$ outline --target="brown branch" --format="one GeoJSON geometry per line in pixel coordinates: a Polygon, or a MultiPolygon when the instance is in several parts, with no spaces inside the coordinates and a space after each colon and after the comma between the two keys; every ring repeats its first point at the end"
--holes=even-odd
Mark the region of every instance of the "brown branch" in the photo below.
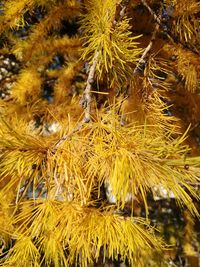
{"type": "MultiPolygon", "coordinates": [[[[147,3],[146,0],[141,0],[142,3],[148,10],[154,18],[154,19],[156,22],[156,26],[151,39],[148,45],[144,51],[137,65],[134,70],[134,73],[141,72],[142,72],[145,66],[146,61],[145,59],[147,56],[152,47],[154,41],[156,37],[156,33],[158,32],[159,28],[160,27],[164,28],[164,25],[163,25],[161,20],[160,17],[155,14],[155,13],[147,3]]],[[[165,31],[166,36],[168,37],[170,41],[174,43],[174,39],[167,33],[165,31]]]]}
{"type": "Polygon", "coordinates": [[[121,4],[120,2],[121,8],[119,15],[119,21],[121,21],[125,15],[127,6],[129,2],[129,0],[122,0],[121,4]]]}
{"type": "Polygon", "coordinates": [[[66,140],[71,140],[71,136],[75,133],[81,130],[84,124],[90,122],[91,118],[90,119],[91,103],[92,99],[91,95],[91,91],[92,85],[94,81],[94,77],[96,69],[96,64],[97,66],[99,56],[99,52],[97,51],[95,55],[94,54],[93,62],[90,68],[86,84],[86,88],[85,88],[84,92],[80,101],[81,106],[85,109],[85,112],[83,120],[80,122],[76,128],[74,128],[72,132],[60,138],[55,144],[51,150],[54,154],[55,153],[59,146],[63,144],[66,140]]]}
{"type": "Polygon", "coordinates": [[[172,33],[170,34],[166,32],[163,24],[161,20],[155,13],[147,3],[146,0],[141,0],[142,3],[148,10],[154,18],[154,19],[163,29],[165,33],[168,38],[173,44],[178,42],[180,44],[184,47],[182,48],[188,49],[188,50],[193,52],[194,53],[199,55],[199,51],[194,47],[193,48],[188,45],[187,43],[183,43],[180,39],[178,40],[176,40],[176,38],[172,33]]]}
{"type": "Polygon", "coordinates": [[[147,3],[146,0],[141,0],[142,3],[148,10],[154,18],[154,19],[156,22],[164,31],[169,40],[174,43],[174,39],[165,31],[164,26],[161,20],[155,13],[147,3]]]}
{"type": "Polygon", "coordinates": [[[81,130],[83,126],[83,122],[82,121],[79,125],[78,123],[78,126],[72,130],[72,132],[63,136],[56,142],[51,150],[52,154],[53,152],[54,154],[59,147],[60,146],[67,140],[71,140],[71,136],[75,133],[81,130]]]}
{"type": "Polygon", "coordinates": [[[142,3],[148,10],[154,18],[157,23],[161,26],[162,24],[160,19],[151,8],[147,3],[146,0],[141,0],[142,3]]]}
{"type": "Polygon", "coordinates": [[[99,51],[97,51],[94,56],[92,64],[89,71],[88,78],[86,83],[86,87],[83,94],[80,102],[81,106],[85,109],[85,114],[83,120],[84,123],[86,123],[90,122],[91,118],[90,119],[91,103],[92,99],[91,95],[91,91],[92,85],[94,81],[94,77],[99,56],[99,51]]]}
{"type": "Polygon", "coordinates": [[[156,37],[156,34],[159,29],[159,26],[161,25],[157,24],[156,24],[152,37],[148,45],[145,49],[137,65],[134,70],[134,74],[135,73],[143,71],[144,66],[146,62],[146,60],[145,60],[148,54],[152,47],[154,41],[156,37]]]}
{"type": "Polygon", "coordinates": [[[115,27],[118,22],[122,21],[126,13],[127,6],[129,2],[129,0],[122,0],[121,2],[117,4],[116,9],[115,18],[113,22],[113,27],[115,27]]]}

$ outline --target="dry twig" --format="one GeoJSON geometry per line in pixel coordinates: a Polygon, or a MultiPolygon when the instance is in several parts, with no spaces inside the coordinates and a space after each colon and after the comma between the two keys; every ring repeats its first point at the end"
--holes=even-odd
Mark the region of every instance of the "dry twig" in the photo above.
{"type": "Polygon", "coordinates": [[[134,73],[140,72],[142,71],[144,66],[145,66],[146,60],[145,60],[148,54],[152,47],[154,41],[156,37],[156,34],[159,28],[159,24],[156,24],[156,26],[151,39],[148,45],[145,49],[137,65],[134,70],[134,73]]]}
{"type": "Polygon", "coordinates": [[[83,123],[87,123],[90,122],[91,101],[91,91],[92,85],[94,81],[94,77],[96,68],[98,61],[99,56],[99,52],[98,50],[94,56],[93,61],[93,62],[90,68],[88,77],[86,85],[86,87],[83,94],[80,102],[81,106],[85,109],[85,114],[83,119],[83,123]]]}
{"type": "Polygon", "coordinates": [[[162,28],[163,28],[164,31],[169,40],[173,42],[174,44],[174,39],[166,32],[163,24],[161,20],[155,13],[147,3],[146,0],[141,0],[142,3],[148,10],[154,18],[154,19],[158,25],[162,28]]]}

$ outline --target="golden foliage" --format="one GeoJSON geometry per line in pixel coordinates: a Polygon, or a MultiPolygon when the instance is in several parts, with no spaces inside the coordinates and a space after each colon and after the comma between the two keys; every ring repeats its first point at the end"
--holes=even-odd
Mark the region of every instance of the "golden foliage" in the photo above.
{"type": "Polygon", "coordinates": [[[146,204],[146,193],[157,185],[161,183],[168,192],[172,192],[179,203],[183,203],[193,212],[197,215],[198,213],[194,205],[190,206],[191,199],[185,188],[194,196],[199,198],[193,187],[189,185],[198,182],[198,177],[199,167],[187,171],[184,167],[187,163],[197,166],[199,158],[188,161],[186,157],[189,148],[181,145],[184,140],[184,135],[179,139],[172,141],[170,134],[164,138],[157,132],[158,136],[151,130],[155,125],[136,126],[131,124],[124,127],[120,126],[120,122],[115,120],[117,114],[105,115],[100,123],[94,124],[94,128],[91,133],[95,151],[91,159],[88,159],[88,163],[89,177],[94,180],[97,176],[101,185],[101,182],[107,180],[111,186],[114,197],[115,196],[117,204],[123,208],[126,202],[127,195],[131,194],[132,198],[137,198],[140,194],[146,204]],[[122,138],[126,135],[126,139],[122,138]]]}
{"type": "Polygon", "coordinates": [[[73,79],[74,79],[77,72],[76,71],[81,68],[80,67],[79,62],[71,62],[73,63],[69,64],[60,71],[58,75],[57,83],[55,86],[55,95],[54,93],[55,101],[56,103],[63,102],[63,98],[64,100],[69,92],[72,94],[72,95],[76,93],[72,91],[73,89],[71,83],[73,79]]]}
{"type": "Polygon", "coordinates": [[[198,1],[194,0],[189,0],[191,1],[176,1],[174,8],[175,8],[174,15],[175,17],[173,25],[174,27],[173,32],[181,39],[179,40],[187,43],[191,43],[191,46],[195,47],[195,51],[199,51],[199,41],[200,41],[199,37],[200,33],[199,28],[199,22],[200,21],[196,20],[195,16],[200,10],[200,5],[198,1]]]}
{"type": "Polygon", "coordinates": [[[23,70],[19,76],[17,83],[14,85],[13,90],[13,96],[16,97],[20,104],[22,104],[27,101],[33,101],[37,99],[41,93],[41,79],[39,73],[34,68],[31,68],[23,70]]]}
{"type": "MultiPolygon", "coordinates": [[[[103,258],[108,257],[113,259],[120,253],[122,261],[128,258],[131,265],[135,264],[135,254],[139,253],[141,257],[147,257],[151,256],[151,252],[150,247],[154,247],[158,250],[162,250],[162,242],[154,236],[152,229],[147,222],[140,218],[131,219],[123,217],[116,213],[113,208],[102,209],[98,211],[91,207],[80,207],[78,203],[70,204],[65,202],[61,203],[48,199],[44,201],[27,202],[23,204],[24,209],[15,217],[14,221],[16,225],[16,230],[12,234],[18,238],[11,251],[8,259],[5,264],[13,264],[16,266],[22,266],[22,264],[34,264],[28,266],[39,266],[39,260],[49,265],[52,263],[56,266],[70,266],[73,264],[86,267],[90,263],[97,261],[103,247],[103,258]],[[38,254],[44,251],[44,258],[40,259],[38,254]]],[[[137,263],[140,267],[143,261],[138,258],[137,263]]]]}
{"type": "MultiPolygon", "coordinates": [[[[186,155],[188,148],[182,145],[185,137],[175,140],[170,137],[164,139],[159,135],[152,134],[151,125],[143,127],[132,124],[122,127],[114,107],[106,115],[105,111],[102,118],[72,135],[68,134],[69,138],[55,151],[52,137],[48,139],[24,133],[18,133],[14,130],[14,126],[9,126],[4,123],[1,128],[2,139],[1,144],[3,161],[0,167],[2,171],[0,180],[8,182],[1,191],[2,196],[12,189],[13,195],[17,195],[16,200],[19,206],[15,221],[10,219],[17,228],[12,234],[18,240],[11,250],[7,261],[21,266],[22,262],[37,261],[39,252],[44,252],[44,261],[48,264],[54,262],[55,266],[70,266],[76,258],[80,265],[85,266],[100,257],[100,249],[104,248],[105,257],[113,258],[120,254],[123,261],[127,257],[131,264],[140,260],[136,257],[138,249],[143,252],[148,258],[149,246],[158,247],[157,241],[145,230],[139,229],[141,221],[134,217],[129,219],[117,214],[113,217],[114,209],[103,211],[103,215],[95,208],[95,204],[90,202],[92,194],[99,189],[103,182],[109,183],[112,189],[112,193],[116,199],[116,204],[121,210],[125,205],[129,193],[132,199],[143,199],[148,214],[146,195],[155,186],[162,184],[167,191],[173,193],[180,205],[185,204],[192,214],[199,215],[188,192],[194,197],[199,198],[192,184],[198,182],[199,158],[187,159],[186,155]],[[19,261],[21,251],[28,238],[31,242],[27,247],[26,260],[19,261]],[[69,248],[69,256],[65,256],[65,247],[69,248]],[[30,194],[33,199],[23,203],[23,199],[29,198],[30,194]],[[73,212],[70,207],[77,203],[73,212]],[[186,164],[190,165],[189,169],[183,168],[186,164]],[[61,207],[67,203],[66,210],[61,207]],[[11,175],[11,179],[6,179],[7,175],[11,175]],[[94,206],[90,212],[90,205],[94,206]],[[71,214],[71,220],[67,214],[71,214]],[[53,229],[57,229],[55,234],[53,229]]],[[[144,258],[140,263],[142,267],[144,258]]],[[[11,226],[8,231],[13,231],[11,226]]],[[[1,226],[5,232],[5,226],[1,226]]]]}
{"type": "Polygon", "coordinates": [[[193,15],[194,13],[198,13],[199,11],[200,6],[199,5],[198,1],[194,0],[188,0],[190,1],[182,0],[184,1],[176,0],[174,1],[175,11],[176,12],[175,15],[178,16],[182,16],[183,14],[186,15],[193,15]]]}
{"type": "Polygon", "coordinates": [[[166,51],[170,51],[170,54],[176,57],[176,69],[178,73],[181,77],[185,84],[186,89],[191,92],[193,93],[197,90],[199,89],[200,79],[199,75],[200,71],[199,62],[199,56],[193,54],[193,53],[189,51],[185,51],[182,47],[178,46],[165,45],[164,50],[166,51]]]}
{"type": "Polygon", "coordinates": [[[16,2],[16,1],[9,0],[4,3],[4,6],[5,14],[3,18],[1,16],[0,25],[0,30],[1,32],[5,30],[6,27],[16,27],[16,28],[24,26],[24,19],[23,15],[27,10],[32,9],[36,1],[31,1],[23,0],[17,3],[16,2]]]}
{"type": "Polygon", "coordinates": [[[85,46],[82,57],[83,59],[87,57],[91,64],[93,58],[95,53],[99,53],[97,66],[97,70],[101,78],[104,71],[111,75],[111,80],[117,81],[124,80],[127,75],[132,73],[133,64],[137,61],[138,57],[141,52],[141,49],[137,47],[138,43],[134,40],[139,38],[140,36],[133,37],[130,30],[129,21],[126,17],[119,21],[115,21],[116,7],[118,1],[111,1],[107,0],[105,1],[98,1],[88,2],[87,7],[88,12],[82,23],[83,24],[82,28],[84,33],[83,41],[85,46]]]}
{"type": "Polygon", "coordinates": [[[156,0],[142,1],[94,0],[83,1],[9,0],[2,2],[2,10],[0,16],[0,30],[2,38],[0,45],[0,92],[0,175],[0,265],[5,266],[70,266],[88,267],[98,263],[100,258],[104,264],[107,259],[126,262],[131,266],[157,266],[165,246],[149,220],[149,198],[156,199],[156,191],[163,189],[166,193],[168,199],[172,197],[182,210],[189,210],[185,217],[186,223],[185,231],[186,235],[183,250],[188,257],[196,254],[189,240],[194,228],[191,216],[199,218],[199,211],[195,204],[199,199],[198,188],[200,180],[200,154],[192,157],[189,153],[194,153],[190,142],[194,126],[185,125],[197,121],[199,117],[198,95],[199,85],[199,22],[196,16],[199,9],[199,3],[193,0],[187,1],[176,0],[160,2],[156,0]],[[187,113],[188,121],[178,120],[179,108],[190,109],[187,113]],[[160,24],[155,35],[151,32],[158,20],[160,24]],[[186,87],[185,94],[189,96],[187,100],[182,100],[180,95],[186,87]],[[14,69],[13,56],[19,67],[14,69]],[[34,21],[37,11],[42,16],[34,21]],[[70,33],[74,22],[77,29],[70,33]],[[132,27],[131,17],[136,17],[132,27]],[[68,26],[63,33],[65,22],[68,26]],[[84,112],[79,102],[86,108],[84,112]],[[86,113],[90,119],[85,121],[86,113]],[[156,252],[160,256],[155,260],[156,252]],[[170,25],[174,26],[170,32],[170,25]],[[139,210],[136,216],[137,205],[139,210]]]}

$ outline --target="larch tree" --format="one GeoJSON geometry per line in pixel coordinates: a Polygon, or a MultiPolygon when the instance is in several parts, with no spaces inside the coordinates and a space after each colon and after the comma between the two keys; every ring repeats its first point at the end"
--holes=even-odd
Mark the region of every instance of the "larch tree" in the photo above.
{"type": "Polygon", "coordinates": [[[198,266],[199,240],[197,223],[199,218],[200,144],[200,91],[199,87],[200,59],[200,30],[199,25],[200,3],[196,0],[14,0],[0,0],[0,7],[0,190],[0,264],[7,267],[66,266],[131,266],[135,267],[172,266],[198,266]],[[175,219],[173,228],[166,227],[166,223],[158,221],[164,214],[175,219]],[[176,214],[183,214],[177,227],[176,214]],[[182,229],[179,237],[175,232],[179,232],[179,225],[182,229]]]}

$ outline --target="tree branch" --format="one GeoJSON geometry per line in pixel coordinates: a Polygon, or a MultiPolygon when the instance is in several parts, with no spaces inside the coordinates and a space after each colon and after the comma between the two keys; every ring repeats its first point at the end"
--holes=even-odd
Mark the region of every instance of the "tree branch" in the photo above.
{"type": "Polygon", "coordinates": [[[158,23],[163,30],[164,30],[165,34],[170,41],[174,44],[178,42],[180,44],[186,49],[187,49],[193,52],[194,53],[199,55],[199,51],[194,47],[193,48],[188,45],[187,43],[183,43],[180,39],[178,40],[176,40],[176,37],[172,34],[167,33],[165,29],[165,24],[164,26],[161,20],[155,13],[147,3],[146,0],[141,0],[142,3],[148,10],[154,18],[154,19],[157,23],[157,25],[158,23]]]}
{"type": "Polygon", "coordinates": [[[67,140],[71,140],[71,136],[75,133],[82,129],[83,125],[83,123],[82,121],[79,125],[78,123],[78,126],[72,130],[72,132],[63,136],[56,142],[51,150],[52,154],[53,152],[54,154],[59,147],[60,146],[67,140]]]}
{"type": "Polygon", "coordinates": [[[146,62],[145,58],[146,58],[148,54],[152,47],[154,41],[156,37],[156,34],[159,29],[159,24],[156,24],[152,37],[148,45],[144,51],[137,65],[134,70],[134,73],[141,72],[143,72],[146,62]]]}
{"type": "Polygon", "coordinates": [[[84,92],[80,101],[81,106],[85,109],[85,114],[83,120],[84,123],[86,123],[90,122],[91,101],[92,101],[91,96],[91,91],[92,85],[94,81],[94,77],[99,56],[99,51],[97,51],[94,56],[93,61],[93,62],[90,68],[86,85],[84,92]]]}
{"type": "MultiPolygon", "coordinates": [[[[85,114],[83,119],[83,123],[87,123],[90,122],[91,118],[90,119],[91,105],[91,100],[92,102],[91,95],[91,91],[92,85],[94,81],[94,77],[99,56],[99,51],[97,50],[94,56],[92,64],[90,68],[88,77],[85,90],[80,101],[81,106],[85,109],[85,114]]],[[[122,0],[120,4],[121,8],[121,9],[118,16],[118,21],[121,21],[125,15],[127,5],[129,1],[130,0],[122,0]]],[[[114,26],[116,23],[116,19],[114,22],[114,26]]]]}
{"type": "Polygon", "coordinates": [[[161,20],[155,13],[147,3],[146,0],[141,0],[142,3],[148,10],[154,18],[154,19],[156,22],[164,31],[169,40],[174,43],[174,39],[167,33],[161,20]]]}
{"type": "MultiPolygon", "coordinates": [[[[94,79],[96,68],[98,61],[100,52],[97,50],[95,54],[93,59],[92,64],[90,67],[88,76],[85,89],[82,96],[80,101],[80,105],[85,109],[85,112],[84,117],[81,123],[70,133],[60,138],[55,144],[51,150],[54,154],[55,153],[59,146],[63,144],[66,140],[70,140],[72,135],[82,129],[82,128],[85,123],[89,123],[91,119],[91,114],[90,116],[91,110],[91,106],[92,98],[91,94],[92,84],[94,83],[94,79]]],[[[129,1],[130,0],[122,0],[120,4],[121,8],[121,9],[118,15],[118,21],[121,21],[125,15],[127,5],[129,1]]],[[[115,19],[114,24],[114,26],[117,22],[115,19]]]]}

